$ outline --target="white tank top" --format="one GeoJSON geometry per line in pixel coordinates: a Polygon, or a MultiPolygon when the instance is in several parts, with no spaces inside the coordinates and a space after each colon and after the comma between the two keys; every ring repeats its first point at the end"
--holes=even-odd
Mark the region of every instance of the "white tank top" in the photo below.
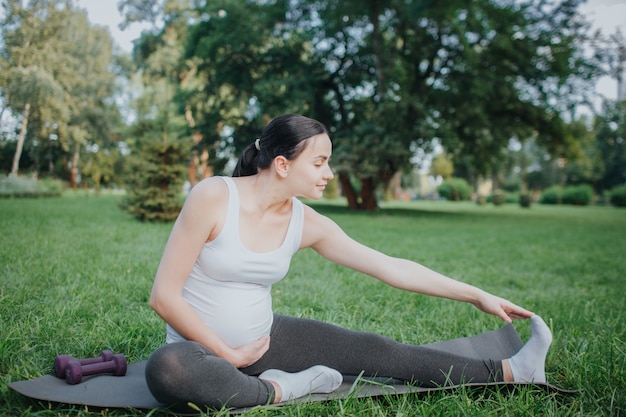
{"type": "MultiPolygon", "coordinates": [[[[255,341],[262,336],[269,335],[273,320],[271,293],[272,284],[281,280],[287,274],[292,256],[299,248],[302,236],[304,212],[302,203],[294,197],[292,201],[292,213],[286,236],[281,246],[269,252],[258,253],[247,249],[240,240],[239,223],[240,202],[236,185],[230,177],[222,177],[229,189],[228,209],[222,230],[214,240],[205,244],[187,280],[183,290],[183,297],[211,329],[217,333],[227,345],[233,348],[255,341]]],[[[166,342],[170,343],[185,340],[179,333],[168,324],[166,342]]]]}

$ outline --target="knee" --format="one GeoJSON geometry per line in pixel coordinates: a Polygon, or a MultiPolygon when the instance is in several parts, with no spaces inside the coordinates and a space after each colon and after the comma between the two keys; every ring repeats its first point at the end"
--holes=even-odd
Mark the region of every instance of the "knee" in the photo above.
{"type": "Polygon", "coordinates": [[[225,405],[236,407],[252,406],[267,403],[273,394],[273,390],[270,383],[245,375],[232,364],[224,359],[216,356],[200,344],[193,342],[179,342],[164,346],[155,351],[147,361],[145,373],[146,380],[149,390],[158,401],[173,407],[178,411],[189,411],[188,404],[192,403],[199,407],[221,408],[225,405]]]}
{"type": "Polygon", "coordinates": [[[185,374],[186,363],[193,356],[184,354],[189,350],[189,346],[183,346],[191,342],[181,342],[163,346],[152,353],[147,362],[145,370],[145,376],[148,387],[153,396],[160,402],[167,404],[175,404],[183,400],[181,389],[184,383],[189,378],[185,374]]]}

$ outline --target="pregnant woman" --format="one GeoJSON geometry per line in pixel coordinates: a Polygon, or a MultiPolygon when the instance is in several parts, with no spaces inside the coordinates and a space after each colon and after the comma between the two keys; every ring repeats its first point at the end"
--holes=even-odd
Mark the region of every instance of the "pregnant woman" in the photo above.
{"type": "Polygon", "coordinates": [[[150,356],[145,375],[150,389],[159,401],[181,407],[189,403],[205,407],[243,407],[281,402],[313,393],[328,393],[338,388],[345,374],[396,378],[428,387],[469,382],[545,382],[544,362],[552,339],[550,330],[540,317],[521,307],[473,286],[451,279],[412,261],[388,256],[353,240],[334,222],[301,202],[298,198],[319,199],[333,174],[329,164],[333,148],[329,132],[322,123],[303,116],[290,114],[277,117],[268,124],[260,137],[245,149],[232,177],[214,177],[202,181],[192,189],[171,232],[155,278],[149,305],[166,321],[167,342],[150,356]],[[294,252],[309,247],[330,261],[364,273],[398,289],[471,303],[484,312],[493,314],[508,322],[516,318],[531,318],[532,337],[518,353],[505,360],[478,360],[417,345],[403,344],[384,336],[347,329],[315,320],[278,315],[272,311],[271,286],[285,277],[294,252]]]}

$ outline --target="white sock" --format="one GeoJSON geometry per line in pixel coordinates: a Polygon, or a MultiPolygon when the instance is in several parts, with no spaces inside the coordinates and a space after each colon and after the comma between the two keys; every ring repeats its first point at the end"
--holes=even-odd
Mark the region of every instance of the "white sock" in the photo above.
{"type": "Polygon", "coordinates": [[[552,335],[550,329],[542,319],[538,315],[534,315],[530,318],[531,322],[531,338],[522,348],[522,349],[509,359],[510,366],[513,376],[514,382],[523,383],[546,383],[545,368],[545,361],[547,353],[552,341],[552,335]]]}
{"type": "Polygon", "coordinates": [[[281,402],[301,397],[311,393],[329,393],[337,389],[343,381],[342,374],[331,368],[321,365],[317,365],[299,372],[291,373],[275,369],[269,369],[260,374],[258,378],[277,383],[280,387],[282,391],[281,402]]]}

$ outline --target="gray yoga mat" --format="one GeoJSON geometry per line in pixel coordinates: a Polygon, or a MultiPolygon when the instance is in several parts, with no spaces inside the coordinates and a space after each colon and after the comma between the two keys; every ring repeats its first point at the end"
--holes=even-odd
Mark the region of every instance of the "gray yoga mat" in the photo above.
{"type": "MultiPolygon", "coordinates": [[[[34,379],[8,383],[9,387],[23,395],[34,399],[66,404],[73,404],[104,408],[118,408],[141,409],[167,408],[165,404],[158,402],[149,391],[144,377],[145,361],[129,364],[126,376],[100,375],[87,377],[78,385],[69,385],[62,379],[49,375],[34,379]]],[[[509,358],[520,349],[523,344],[513,325],[509,324],[497,330],[473,336],[434,343],[429,345],[446,352],[461,352],[470,357],[499,360],[509,358]]],[[[459,386],[449,386],[437,388],[423,388],[405,384],[400,381],[379,378],[369,379],[356,376],[346,376],[343,383],[338,390],[329,394],[313,394],[293,401],[296,402],[312,402],[354,397],[370,397],[384,395],[397,395],[409,393],[425,393],[453,389],[459,386]]],[[[565,394],[572,394],[579,390],[567,390],[547,384],[535,384],[549,391],[565,394]]],[[[512,387],[517,384],[505,383],[469,383],[463,385],[471,387],[500,386],[512,387]]],[[[243,412],[248,409],[240,409],[233,412],[243,412]]]]}

